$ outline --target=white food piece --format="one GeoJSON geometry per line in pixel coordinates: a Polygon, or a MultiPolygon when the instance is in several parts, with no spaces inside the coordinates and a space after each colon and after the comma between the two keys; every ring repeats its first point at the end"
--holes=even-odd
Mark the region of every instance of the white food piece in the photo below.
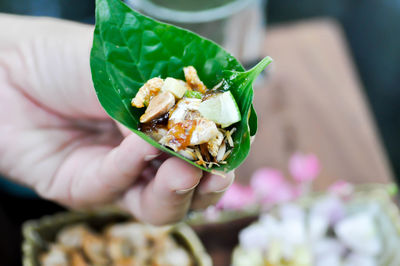
{"type": "Polygon", "coordinates": [[[141,108],[148,105],[149,104],[151,95],[156,95],[160,90],[163,86],[164,81],[160,78],[156,77],[147,81],[139,90],[135,97],[133,98],[131,102],[132,106],[139,108],[141,108]]]}
{"type": "Polygon", "coordinates": [[[209,153],[214,157],[216,157],[218,154],[218,152],[222,143],[224,139],[224,135],[219,131],[218,130],[218,134],[208,142],[208,145],[207,145],[209,153]]]}
{"type": "Polygon", "coordinates": [[[218,124],[223,128],[225,128],[241,120],[241,116],[240,111],[234,98],[230,91],[225,92],[216,95],[211,98],[204,101],[200,104],[199,111],[203,117],[212,121],[218,124]]]}
{"type": "MultiPolygon", "coordinates": [[[[190,141],[189,146],[197,145],[209,142],[212,139],[218,135],[219,131],[215,123],[209,120],[201,118],[201,119],[196,120],[196,124],[194,129],[190,141]]],[[[174,133],[174,128],[172,128],[168,131],[167,135],[162,138],[159,142],[161,144],[169,147],[175,151],[178,151],[180,147],[180,143],[176,143],[174,133]]],[[[188,122],[193,122],[191,121],[185,121],[188,122]]]]}
{"type": "Polygon", "coordinates": [[[57,245],[52,245],[49,252],[41,257],[41,265],[46,266],[67,266],[69,265],[68,258],[66,251],[61,246],[57,245]]]}
{"type": "Polygon", "coordinates": [[[169,92],[173,94],[177,99],[181,99],[187,90],[188,88],[188,86],[184,81],[168,77],[169,78],[166,78],[163,85],[161,89],[162,92],[169,92]]]}
{"type": "MultiPolygon", "coordinates": [[[[176,152],[178,151],[180,146],[179,144],[174,142],[175,137],[172,135],[167,133],[167,135],[163,137],[159,140],[159,143],[170,148],[176,152]]],[[[182,154],[180,154],[184,156],[186,155],[182,154]]]]}
{"type": "Polygon", "coordinates": [[[205,119],[199,119],[197,125],[194,130],[191,137],[190,141],[190,145],[197,145],[209,142],[210,140],[214,138],[220,133],[215,123],[209,120],[205,119]]]}
{"type": "Polygon", "coordinates": [[[106,235],[110,236],[111,237],[125,239],[129,241],[132,246],[140,248],[146,246],[147,244],[147,237],[142,225],[137,223],[127,223],[123,224],[118,224],[114,225],[107,230],[106,235]]]}
{"type": "Polygon", "coordinates": [[[225,142],[223,142],[220,147],[217,154],[216,158],[217,162],[218,162],[222,161],[224,156],[226,152],[226,147],[225,142]]]}
{"type": "Polygon", "coordinates": [[[192,261],[190,256],[185,249],[177,247],[167,249],[160,253],[155,257],[155,265],[174,266],[188,266],[192,265],[192,261]]]}
{"type": "Polygon", "coordinates": [[[169,121],[174,124],[182,122],[191,118],[192,121],[194,117],[188,117],[191,113],[198,110],[201,103],[201,99],[191,98],[183,98],[185,99],[181,99],[171,111],[169,117],[169,121]]]}
{"type": "Polygon", "coordinates": [[[57,237],[57,241],[67,247],[73,247],[77,248],[82,246],[83,240],[85,233],[89,232],[89,229],[83,224],[79,224],[77,225],[69,226],[64,228],[58,233],[57,237]]]}
{"type": "Polygon", "coordinates": [[[184,149],[186,150],[182,150],[178,151],[179,154],[190,160],[195,160],[197,159],[197,155],[196,157],[194,150],[189,148],[184,149]]]}
{"type": "Polygon", "coordinates": [[[140,122],[142,123],[146,123],[167,113],[175,104],[175,98],[173,94],[169,92],[163,92],[152,98],[145,112],[140,118],[140,122]]]}

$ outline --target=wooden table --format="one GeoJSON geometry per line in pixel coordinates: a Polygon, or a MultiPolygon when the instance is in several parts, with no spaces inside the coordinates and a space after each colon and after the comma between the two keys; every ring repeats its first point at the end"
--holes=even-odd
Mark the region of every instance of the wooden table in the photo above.
{"type": "Polygon", "coordinates": [[[316,188],[324,188],[336,180],[343,179],[354,183],[377,182],[381,183],[390,181],[392,176],[385,153],[384,153],[359,80],[340,28],[335,22],[328,20],[311,21],[269,28],[262,50],[264,54],[272,57],[275,61],[265,79],[257,87],[254,100],[259,119],[259,130],[248,159],[237,171],[238,179],[244,182],[248,180],[255,169],[265,166],[286,169],[289,157],[296,151],[316,153],[322,162],[322,173],[316,184],[316,188]]]}
{"type": "MultiPolygon", "coordinates": [[[[370,182],[384,183],[390,181],[392,176],[370,112],[342,33],[338,24],[328,20],[312,21],[270,28],[267,32],[262,55],[270,55],[275,61],[266,78],[258,84],[254,100],[259,120],[259,130],[248,159],[237,171],[237,178],[242,182],[246,182],[257,168],[265,166],[286,170],[289,157],[296,151],[316,153],[322,162],[322,172],[316,183],[316,189],[324,189],[338,179],[344,179],[356,184],[370,182]]],[[[253,220],[249,219],[221,226],[210,226],[196,230],[214,261],[214,265],[223,266],[230,266],[230,258],[233,247],[237,245],[237,233],[253,220]]]]}

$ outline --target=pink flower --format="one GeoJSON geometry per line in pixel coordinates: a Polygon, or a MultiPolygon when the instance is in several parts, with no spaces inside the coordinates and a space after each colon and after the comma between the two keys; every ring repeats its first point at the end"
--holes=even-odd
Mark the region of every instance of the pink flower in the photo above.
{"type": "Polygon", "coordinates": [[[290,158],[289,165],[289,170],[294,179],[299,182],[310,181],[314,180],[316,178],[320,171],[320,164],[318,158],[313,154],[308,154],[296,153],[290,158]]]}
{"type": "Polygon", "coordinates": [[[241,209],[245,207],[255,203],[255,196],[253,191],[251,187],[249,186],[244,186],[237,183],[233,183],[231,186],[225,193],[221,199],[217,204],[217,208],[224,209],[230,209],[234,210],[241,209]]]}
{"type": "Polygon", "coordinates": [[[261,168],[254,173],[251,179],[250,183],[257,197],[262,203],[267,204],[272,204],[279,203],[291,200],[295,197],[295,193],[294,189],[285,179],[285,178],[281,172],[277,170],[269,168],[261,168]]]}

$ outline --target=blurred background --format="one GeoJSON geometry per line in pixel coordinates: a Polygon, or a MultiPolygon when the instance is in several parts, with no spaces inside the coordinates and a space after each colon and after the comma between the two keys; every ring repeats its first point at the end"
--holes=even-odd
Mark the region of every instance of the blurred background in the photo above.
{"type": "MultiPolygon", "coordinates": [[[[218,42],[240,58],[243,64],[248,67],[261,57],[269,55],[275,59],[275,65],[257,85],[255,105],[260,119],[260,130],[250,158],[238,171],[239,180],[245,183],[255,169],[265,165],[283,169],[290,155],[297,150],[317,153],[324,169],[317,187],[324,188],[327,183],[340,178],[356,183],[371,182],[388,182],[400,174],[400,81],[400,0],[301,0],[297,1],[283,0],[255,1],[249,0],[209,0],[205,1],[157,0],[132,0],[127,2],[148,15],[189,28],[218,42]],[[164,13],[169,9],[175,10],[176,14],[164,13]]],[[[20,227],[23,221],[61,210],[59,206],[36,198],[31,192],[18,188],[2,180],[0,184],[0,218],[2,237],[0,241],[0,265],[19,265],[20,227]]],[[[50,16],[94,24],[94,0],[0,0],[0,12],[36,16],[50,16]]]]}
{"type": "MultiPolygon", "coordinates": [[[[281,0],[269,0],[264,12],[269,26],[278,24],[319,17],[326,17],[335,19],[344,31],[346,40],[351,51],[350,55],[356,65],[356,69],[362,82],[362,88],[368,98],[368,103],[373,111],[374,119],[377,123],[385,148],[396,176],[400,175],[400,140],[398,136],[400,129],[400,91],[399,87],[400,79],[400,67],[399,63],[400,57],[400,0],[386,0],[382,1],[366,0],[303,0],[299,1],[281,0]]],[[[57,17],[89,23],[94,23],[94,0],[20,0],[16,1],[6,0],[0,0],[0,12],[8,13],[57,17]]],[[[223,4],[231,0],[210,0],[211,6],[223,4]]],[[[154,3],[167,2],[154,0],[154,3]]],[[[188,1],[173,1],[179,3],[188,1]]]]}

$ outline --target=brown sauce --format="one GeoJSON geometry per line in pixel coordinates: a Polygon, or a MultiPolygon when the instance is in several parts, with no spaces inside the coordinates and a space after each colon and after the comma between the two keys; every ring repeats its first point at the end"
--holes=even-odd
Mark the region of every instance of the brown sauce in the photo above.
{"type": "MultiPolygon", "coordinates": [[[[178,107],[178,104],[174,104],[176,105],[170,109],[168,113],[171,115],[175,112],[178,107]]],[[[167,126],[168,130],[172,128],[175,123],[172,121],[167,121],[167,126]]]]}
{"type": "Polygon", "coordinates": [[[203,94],[202,101],[208,100],[207,99],[211,98],[216,95],[219,94],[223,93],[222,91],[218,90],[211,90],[207,91],[204,95],[203,94]]]}
{"type": "Polygon", "coordinates": [[[138,130],[147,133],[151,133],[154,131],[155,131],[160,128],[167,128],[169,117],[169,113],[167,113],[162,116],[158,118],[154,119],[147,123],[141,123],[138,128],[138,130]]]}
{"type": "Polygon", "coordinates": [[[170,141],[177,145],[178,150],[182,150],[189,146],[192,135],[197,125],[197,121],[195,120],[188,120],[186,121],[174,124],[169,131],[169,135],[173,135],[173,140],[170,141]]]}

